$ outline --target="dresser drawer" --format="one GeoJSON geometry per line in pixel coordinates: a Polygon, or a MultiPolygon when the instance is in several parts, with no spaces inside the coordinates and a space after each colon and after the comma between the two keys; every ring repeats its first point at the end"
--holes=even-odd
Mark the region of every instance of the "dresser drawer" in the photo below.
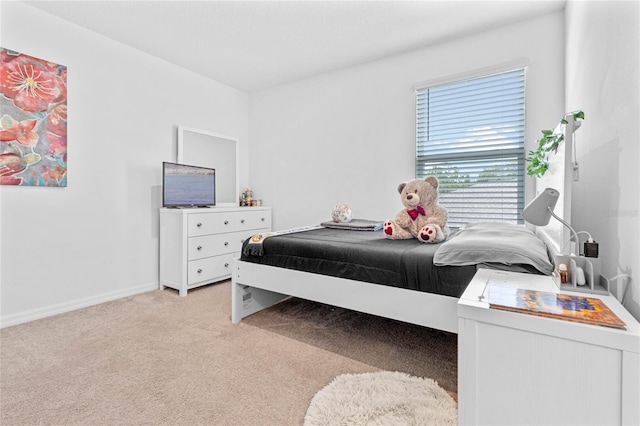
{"type": "Polygon", "coordinates": [[[271,228],[271,212],[267,210],[259,211],[261,210],[254,210],[250,207],[248,207],[246,212],[242,212],[239,217],[240,217],[240,230],[248,230],[264,228],[271,228]]]}
{"type": "Polygon", "coordinates": [[[246,239],[255,234],[269,232],[269,228],[257,229],[213,235],[208,235],[188,238],[188,260],[194,260],[212,256],[216,256],[229,253],[239,253],[242,249],[242,245],[246,239]]]}
{"type": "Polygon", "coordinates": [[[189,215],[188,220],[188,237],[247,230],[270,227],[271,223],[271,212],[268,210],[251,210],[251,207],[247,207],[246,211],[224,212],[217,213],[211,212],[189,215]]]}
{"type": "Polygon", "coordinates": [[[239,251],[242,243],[239,236],[234,233],[225,233],[223,234],[209,235],[194,237],[190,237],[188,240],[188,260],[194,260],[212,256],[216,256],[239,251]]]}
{"type": "Polygon", "coordinates": [[[228,254],[190,261],[188,263],[187,277],[188,287],[198,283],[212,281],[224,277],[230,277],[232,269],[232,261],[234,257],[234,253],[228,253],[228,254]]]}

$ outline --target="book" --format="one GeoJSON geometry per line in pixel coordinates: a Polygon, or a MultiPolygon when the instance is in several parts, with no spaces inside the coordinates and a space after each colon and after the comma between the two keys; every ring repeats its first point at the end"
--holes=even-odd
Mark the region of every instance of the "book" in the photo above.
{"type": "Polygon", "coordinates": [[[578,296],[495,285],[490,285],[487,301],[491,308],[534,315],[563,320],[616,328],[626,329],[626,325],[600,298],[578,296]]]}
{"type": "Polygon", "coordinates": [[[322,222],[321,226],[329,228],[349,230],[370,231],[380,231],[383,227],[383,222],[379,221],[364,219],[353,219],[349,222],[340,222],[340,223],[332,221],[322,222]]]}

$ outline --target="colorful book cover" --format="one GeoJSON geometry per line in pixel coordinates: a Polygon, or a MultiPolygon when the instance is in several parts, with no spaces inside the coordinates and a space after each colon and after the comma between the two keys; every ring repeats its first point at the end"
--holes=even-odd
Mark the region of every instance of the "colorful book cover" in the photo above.
{"type": "Polygon", "coordinates": [[[514,288],[504,286],[492,285],[489,289],[488,302],[491,308],[547,317],[596,325],[625,329],[625,323],[598,298],[578,296],[514,288]]]}

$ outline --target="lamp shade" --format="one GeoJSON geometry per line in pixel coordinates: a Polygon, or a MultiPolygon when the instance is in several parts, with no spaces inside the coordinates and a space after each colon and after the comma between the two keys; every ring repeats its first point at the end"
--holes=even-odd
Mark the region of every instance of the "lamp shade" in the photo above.
{"type": "Polygon", "coordinates": [[[548,224],[552,216],[552,213],[558,200],[560,192],[552,188],[547,188],[533,200],[523,209],[522,214],[523,219],[532,224],[538,226],[544,226],[548,224]]]}

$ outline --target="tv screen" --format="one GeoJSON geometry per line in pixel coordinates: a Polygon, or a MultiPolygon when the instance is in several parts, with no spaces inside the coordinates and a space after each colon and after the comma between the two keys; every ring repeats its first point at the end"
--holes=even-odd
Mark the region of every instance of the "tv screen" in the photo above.
{"type": "Polygon", "coordinates": [[[215,206],[215,169],[211,168],[166,162],[163,162],[163,207],[202,207],[215,206]]]}

